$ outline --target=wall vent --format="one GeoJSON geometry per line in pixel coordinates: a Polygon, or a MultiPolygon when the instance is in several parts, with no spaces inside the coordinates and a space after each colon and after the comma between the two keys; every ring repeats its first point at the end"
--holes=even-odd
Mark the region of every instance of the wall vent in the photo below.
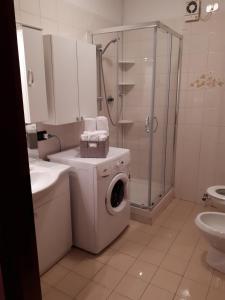
{"type": "Polygon", "coordinates": [[[185,4],[185,20],[186,22],[190,22],[199,21],[200,18],[201,2],[200,0],[194,0],[190,1],[186,1],[185,4]]]}

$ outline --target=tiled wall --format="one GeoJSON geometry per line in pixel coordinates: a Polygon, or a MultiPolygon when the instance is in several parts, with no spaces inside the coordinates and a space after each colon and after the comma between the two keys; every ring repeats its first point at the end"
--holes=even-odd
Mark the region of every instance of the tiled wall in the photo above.
{"type": "MultiPolygon", "coordinates": [[[[83,1],[75,0],[71,1],[65,0],[14,0],[15,5],[16,17],[17,22],[21,22],[36,27],[42,28],[44,34],[51,33],[85,40],[90,36],[86,33],[92,31],[102,28],[121,24],[122,14],[122,0],[110,1],[101,0],[83,1]]],[[[80,133],[83,128],[83,123],[75,123],[62,126],[49,126],[42,124],[38,124],[38,130],[48,130],[48,133],[55,134],[61,139],[62,149],[67,149],[79,144],[80,133]]],[[[45,158],[47,154],[59,151],[59,143],[56,138],[52,138],[47,141],[39,142],[39,154],[41,158],[45,158]]]]}
{"type": "MultiPolygon", "coordinates": [[[[111,43],[104,54],[102,60],[104,76],[106,93],[106,97],[111,97],[115,100],[109,103],[109,109],[113,122],[113,123],[117,123],[118,119],[120,118],[121,114],[119,114],[119,107],[118,103],[120,102],[118,95],[117,86],[119,74],[118,66],[117,62],[118,62],[119,53],[121,50],[121,44],[122,38],[120,33],[105,33],[107,34],[94,35],[94,44],[101,46],[103,50],[106,45],[107,45],[109,41],[116,39],[119,40],[115,43],[111,43]]],[[[110,138],[110,145],[115,146],[119,146],[121,143],[121,132],[117,130],[117,127],[112,125],[109,120],[110,138]]],[[[104,115],[108,117],[107,107],[106,106],[104,89],[103,80],[102,81],[101,96],[103,96],[103,100],[98,103],[98,115],[104,115]]]]}
{"type": "Polygon", "coordinates": [[[184,35],[184,46],[182,76],[181,94],[179,114],[179,123],[177,153],[176,178],[176,193],[179,198],[195,201],[199,201],[208,186],[215,185],[225,184],[225,84],[225,42],[224,37],[225,19],[225,14],[222,12],[217,12],[209,21],[189,24],[185,24],[183,33],[184,35]],[[211,77],[210,81],[206,77],[211,77]]]}
{"type": "MultiPolygon", "coordinates": [[[[214,83],[209,86],[201,86],[202,80],[193,87],[190,85],[197,80],[204,74],[212,73],[212,79],[225,81],[225,41],[224,37],[225,19],[225,0],[218,0],[220,8],[207,22],[201,21],[188,24],[184,22],[184,5],[185,1],[172,0],[167,3],[163,0],[154,1],[144,0],[137,1],[133,0],[124,0],[124,22],[127,23],[160,20],[184,34],[184,49],[182,75],[181,98],[179,116],[176,170],[176,183],[175,188],[177,197],[192,201],[200,201],[203,193],[208,186],[225,183],[225,85],[213,87],[214,83]]],[[[202,10],[205,11],[206,4],[211,2],[206,0],[202,0],[202,10]]]]}

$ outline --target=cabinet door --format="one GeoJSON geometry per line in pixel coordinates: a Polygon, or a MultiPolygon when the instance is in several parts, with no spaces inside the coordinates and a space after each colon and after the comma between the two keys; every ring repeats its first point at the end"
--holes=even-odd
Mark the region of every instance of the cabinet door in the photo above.
{"type": "Polygon", "coordinates": [[[42,274],[44,272],[55,263],[63,256],[67,253],[72,245],[71,215],[70,199],[69,188],[69,180],[68,176],[56,186],[53,191],[46,195],[47,202],[41,206],[34,209],[35,219],[35,224],[37,245],[39,262],[40,273],[42,274]]]}
{"type": "Polygon", "coordinates": [[[96,46],[86,43],[77,40],[77,49],[78,71],[78,75],[79,95],[80,117],[97,117],[97,81],[96,58],[96,46]]]}
{"type": "Polygon", "coordinates": [[[77,67],[76,52],[76,42],[74,40],[56,36],[52,36],[52,50],[53,72],[54,95],[55,107],[55,122],[57,125],[75,122],[79,116],[78,89],[77,67]]]}
{"type": "Polygon", "coordinates": [[[20,66],[22,87],[24,108],[25,120],[26,123],[34,123],[47,120],[48,119],[47,100],[46,92],[45,73],[44,64],[43,41],[41,32],[42,31],[22,26],[17,32],[20,66]]]}

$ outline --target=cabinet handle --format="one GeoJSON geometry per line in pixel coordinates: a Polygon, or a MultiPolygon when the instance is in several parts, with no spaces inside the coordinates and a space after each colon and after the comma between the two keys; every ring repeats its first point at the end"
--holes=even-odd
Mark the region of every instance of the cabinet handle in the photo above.
{"type": "Polygon", "coordinates": [[[33,73],[31,69],[28,69],[28,86],[31,87],[34,83],[34,77],[33,73]]]}
{"type": "Polygon", "coordinates": [[[150,118],[148,115],[145,121],[145,130],[148,134],[150,131],[150,118]]]}

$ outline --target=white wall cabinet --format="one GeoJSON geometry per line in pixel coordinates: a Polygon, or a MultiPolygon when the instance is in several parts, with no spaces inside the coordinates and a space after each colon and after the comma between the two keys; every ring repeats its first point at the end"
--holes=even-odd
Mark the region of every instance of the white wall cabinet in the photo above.
{"type": "Polygon", "coordinates": [[[44,35],[44,48],[45,66],[48,104],[49,118],[47,124],[59,125],[76,122],[85,116],[97,116],[97,105],[96,100],[97,96],[96,59],[96,50],[95,46],[68,38],[52,35],[44,35]]]}
{"type": "Polygon", "coordinates": [[[44,58],[43,43],[42,34],[41,30],[30,28],[25,26],[19,25],[17,28],[17,36],[19,56],[22,89],[23,97],[23,101],[25,120],[26,123],[33,123],[45,121],[48,119],[48,110],[47,105],[46,86],[45,75],[44,58]]]}
{"type": "Polygon", "coordinates": [[[96,54],[96,48],[94,45],[85,43],[77,40],[77,51],[78,73],[78,83],[79,97],[80,117],[97,117],[97,77],[96,54]]]}

